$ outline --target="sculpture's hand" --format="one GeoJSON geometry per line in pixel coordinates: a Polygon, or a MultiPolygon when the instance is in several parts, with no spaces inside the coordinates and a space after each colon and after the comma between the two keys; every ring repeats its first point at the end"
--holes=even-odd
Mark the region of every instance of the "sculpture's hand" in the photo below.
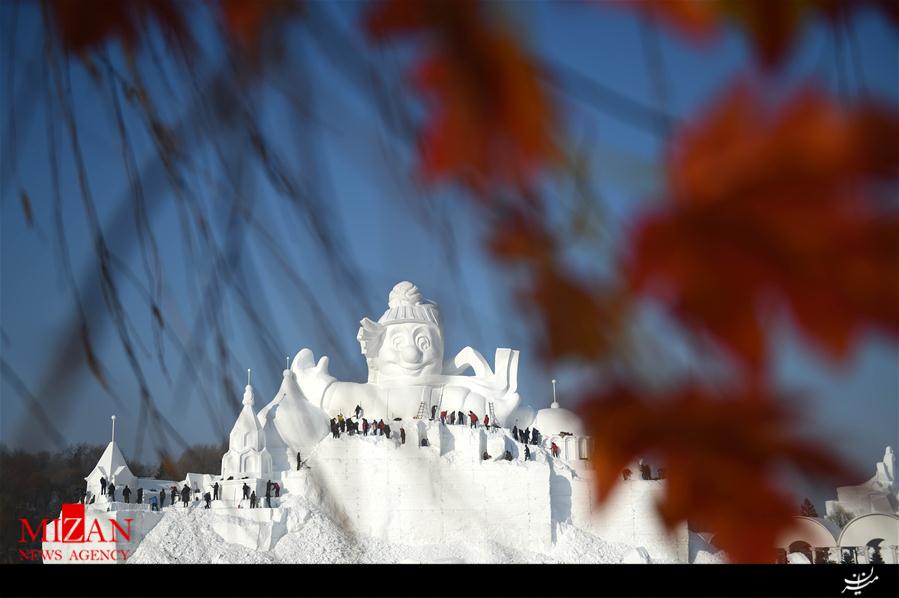
{"type": "Polygon", "coordinates": [[[314,355],[308,348],[304,348],[294,358],[291,369],[297,378],[297,382],[306,399],[318,406],[323,407],[322,400],[328,386],[336,380],[329,374],[328,367],[329,360],[327,356],[322,356],[317,364],[315,364],[314,355]]]}

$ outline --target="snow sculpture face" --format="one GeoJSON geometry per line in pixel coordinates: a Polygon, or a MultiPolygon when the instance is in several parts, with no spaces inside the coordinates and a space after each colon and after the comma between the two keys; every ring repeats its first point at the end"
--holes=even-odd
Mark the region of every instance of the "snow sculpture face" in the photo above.
{"type": "Polygon", "coordinates": [[[443,352],[443,345],[441,336],[434,326],[416,322],[393,324],[385,327],[376,360],[377,367],[382,376],[391,378],[424,376],[438,374],[442,372],[443,352]]]}

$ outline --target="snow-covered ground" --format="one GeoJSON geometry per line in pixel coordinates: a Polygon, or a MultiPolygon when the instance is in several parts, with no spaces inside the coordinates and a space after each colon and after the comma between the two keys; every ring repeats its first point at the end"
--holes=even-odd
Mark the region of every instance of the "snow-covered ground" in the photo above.
{"type": "MultiPolygon", "coordinates": [[[[527,545],[515,548],[489,541],[418,545],[394,543],[349,533],[329,517],[300,497],[284,498],[278,509],[286,514],[286,531],[269,551],[258,551],[226,540],[214,530],[227,520],[229,526],[235,524],[234,515],[215,509],[206,510],[194,507],[189,509],[169,508],[156,526],[146,536],[128,562],[133,563],[430,563],[445,562],[478,563],[618,563],[632,547],[618,543],[608,543],[589,533],[566,524],[560,526],[556,543],[546,552],[527,545]]],[[[243,510],[247,516],[251,510],[243,510]]]]}

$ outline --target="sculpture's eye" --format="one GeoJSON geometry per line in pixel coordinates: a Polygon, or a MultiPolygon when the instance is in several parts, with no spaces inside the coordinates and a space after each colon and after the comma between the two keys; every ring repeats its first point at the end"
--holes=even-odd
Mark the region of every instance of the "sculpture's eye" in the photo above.
{"type": "Polygon", "coordinates": [[[416,345],[421,351],[425,351],[429,349],[431,345],[430,339],[425,336],[419,336],[416,340],[416,345]]]}
{"type": "Polygon", "coordinates": [[[393,335],[391,342],[393,350],[398,350],[402,348],[403,344],[404,339],[402,335],[393,335]]]}

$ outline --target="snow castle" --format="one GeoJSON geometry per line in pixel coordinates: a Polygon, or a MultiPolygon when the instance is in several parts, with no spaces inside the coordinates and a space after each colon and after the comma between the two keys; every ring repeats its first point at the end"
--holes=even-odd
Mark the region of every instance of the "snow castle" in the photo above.
{"type": "MultiPolygon", "coordinates": [[[[256,414],[254,390],[247,380],[242,407],[230,435],[220,474],[187,474],[193,502],[152,511],[146,503],[170,482],[134,478],[113,442],[87,480],[91,496],[98,496],[100,475],[111,481],[128,475],[134,490],[144,488],[143,505],[111,502],[104,496],[87,508],[90,517],[112,519],[133,518],[138,535],[131,538],[132,562],[159,562],[156,549],[169,550],[161,534],[172,534],[171,525],[197,525],[213,534],[214,541],[268,554],[278,563],[301,558],[282,554],[310,525],[310,517],[323,517],[354,542],[378,542],[440,552],[440,547],[481,545],[495,548],[464,558],[478,562],[507,562],[511,551],[526,549],[547,562],[618,562],[629,548],[638,561],[688,562],[688,534],[685,524],[668,534],[655,514],[654,504],[664,480],[624,481],[601,511],[595,504],[595,479],[590,459],[591,443],[578,416],[556,402],[538,411],[521,404],[517,381],[519,351],[497,348],[492,366],[477,350],[467,346],[445,360],[443,323],[437,303],[425,300],[415,284],[400,281],[390,292],[386,311],[377,321],[362,318],[357,338],[369,369],[366,382],[339,381],[330,374],[326,355],[316,361],[311,350],[303,348],[293,358],[276,396],[256,414]],[[251,509],[243,494],[245,484],[261,499],[269,490],[272,508],[251,509]],[[585,545],[606,547],[557,556],[575,538],[593,538],[585,545]],[[391,435],[363,432],[363,422],[389,426],[391,435]],[[201,495],[217,486],[220,498],[206,510],[201,495]],[[512,430],[539,429],[539,437],[526,443],[512,430]],[[332,433],[337,419],[343,419],[346,433],[332,433]]],[[[191,555],[183,558],[205,562],[216,559],[191,555]]],[[[381,544],[382,562],[392,562],[381,544]]]]}

